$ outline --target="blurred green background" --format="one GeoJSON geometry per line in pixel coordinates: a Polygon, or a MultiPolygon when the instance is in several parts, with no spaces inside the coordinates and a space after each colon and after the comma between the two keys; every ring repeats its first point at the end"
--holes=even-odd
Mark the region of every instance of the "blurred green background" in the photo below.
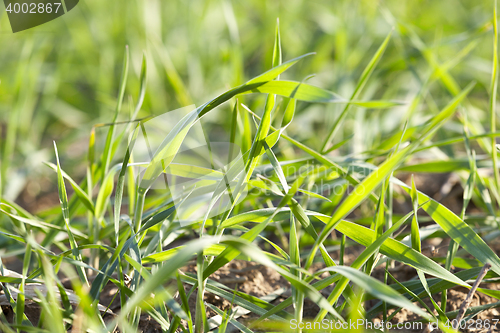
{"type": "MultiPolygon", "coordinates": [[[[138,93],[141,61],[144,52],[148,60],[148,83],[145,101],[139,117],[161,113],[191,104],[199,105],[220,93],[270,68],[275,25],[279,17],[284,61],[308,52],[317,52],[286,72],[284,78],[300,81],[312,75],[308,82],[349,98],[362,71],[385,37],[394,29],[390,45],[364,91],[361,99],[389,99],[409,101],[427,84],[426,92],[418,109],[405,105],[387,110],[352,109],[335,142],[340,142],[354,133],[354,138],[332,155],[353,156],[368,150],[401,127],[407,118],[411,125],[420,124],[472,80],[479,82],[471,96],[475,106],[473,120],[477,122],[476,132],[487,131],[488,107],[488,92],[491,75],[493,2],[444,0],[412,1],[328,1],[298,0],[272,1],[256,0],[236,1],[82,0],[76,8],[59,19],[23,32],[13,34],[2,2],[0,20],[0,100],[2,195],[7,199],[16,200],[27,208],[38,209],[34,202],[55,189],[55,175],[41,161],[53,160],[53,140],[57,141],[65,170],[78,180],[84,178],[86,149],[91,126],[112,121],[116,101],[125,45],[129,46],[131,58],[128,85],[119,120],[127,120],[138,93]]],[[[342,105],[319,105],[299,104],[299,111],[287,132],[310,146],[319,148],[331,124],[342,110],[342,105]]],[[[222,111],[210,115],[209,123],[226,126],[230,120],[222,111]]],[[[444,130],[460,135],[463,126],[449,122],[444,130]]],[[[104,132],[97,132],[97,141],[104,141],[104,132]]],[[[249,98],[248,103],[259,105],[262,101],[249,98]]]]}

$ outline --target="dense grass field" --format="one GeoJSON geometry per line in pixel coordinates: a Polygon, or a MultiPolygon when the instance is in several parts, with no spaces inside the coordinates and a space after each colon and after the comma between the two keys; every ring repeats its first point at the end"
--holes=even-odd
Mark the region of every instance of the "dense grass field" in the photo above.
{"type": "Polygon", "coordinates": [[[22,32],[12,33],[4,7],[0,15],[0,332],[433,332],[500,332],[500,257],[500,188],[497,103],[498,59],[497,5],[495,1],[263,1],[200,1],[108,1],[86,0],[57,20],[22,32]]]}

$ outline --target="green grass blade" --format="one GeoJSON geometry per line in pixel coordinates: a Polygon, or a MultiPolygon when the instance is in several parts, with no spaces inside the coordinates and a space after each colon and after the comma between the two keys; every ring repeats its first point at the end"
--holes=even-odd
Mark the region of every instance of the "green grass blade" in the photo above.
{"type": "Polygon", "coordinates": [[[267,156],[272,165],[285,193],[288,192],[289,188],[287,181],[279,162],[272,150],[269,147],[265,141],[264,142],[264,146],[266,153],[267,156]]]}
{"type": "MultiPolygon", "coordinates": [[[[23,261],[21,284],[19,286],[19,292],[16,301],[17,301],[15,315],[16,313],[15,321],[17,325],[30,324],[29,320],[23,324],[23,321],[26,317],[24,313],[25,307],[25,297],[24,293],[26,280],[26,276],[28,276],[28,271],[31,259],[31,254],[32,248],[30,242],[27,242],[25,254],[23,261]]],[[[30,237],[32,236],[27,236],[30,237]]]]}
{"type": "Polygon", "coordinates": [[[187,315],[188,328],[191,333],[193,332],[192,327],[193,327],[191,311],[190,312],[189,306],[188,299],[186,295],[185,290],[180,277],[179,272],[177,272],[176,275],[178,290],[180,298],[180,299],[182,303],[181,305],[184,311],[187,315]]]}
{"type": "Polygon", "coordinates": [[[147,59],[145,54],[143,54],[143,59],[141,67],[140,80],[140,86],[138,98],[131,120],[132,120],[136,119],[137,115],[139,112],[143,104],[146,92],[147,80],[147,59]]]}
{"type": "Polygon", "coordinates": [[[114,186],[114,178],[116,174],[121,167],[121,165],[117,165],[111,168],[104,178],[101,186],[98,193],[95,206],[95,215],[98,220],[102,219],[106,210],[106,208],[109,202],[110,197],[113,192],[114,186]]]}
{"type": "MultiPolygon", "coordinates": [[[[280,136],[294,145],[314,158],[319,162],[329,167],[340,174],[348,180],[351,185],[357,185],[361,182],[353,176],[352,176],[350,172],[331,160],[313,149],[290,137],[284,134],[280,136]]],[[[370,193],[370,199],[376,203],[379,199],[372,193],[370,193]]],[[[248,109],[245,110],[252,113],[252,115],[258,119],[260,119],[259,117],[248,109]]],[[[271,126],[272,131],[277,129],[271,126]]]]}
{"type": "MultiPolygon", "coordinates": [[[[54,148],[56,157],[57,165],[57,171],[58,185],[59,197],[61,205],[63,217],[65,222],[69,239],[70,244],[73,254],[74,258],[79,261],[83,262],[82,258],[70,227],[69,217],[68,200],[63,176],[61,170],[57,148],[55,141],[54,143],[54,148]]],[[[88,280],[85,272],[82,267],[78,266],[76,268],[82,282],[86,283],[88,286],[88,280]]]]}
{"type": "MultiPolygon", "coordinates": [[[[355,260],[350,267],[354,269],[359,269],[376,253],[386,240],[406,222],[410,217],[412,213],[409,213],[398,221],[390,228],[378,238],[374,239],[374,240],[355,260]]],[[[335,286],[333,291],[329,294],[328,300],[330,304],[334,304],[338,299],[348,285],[349,279],[345,277],[342,277],[335,286]]],[[[324,310],[320,310],[318,314],[315,319],[316,321],[320,321],[324,319],[325,315],[327,314],[324,310]]]]}
{"type": "MultiPolygon", "coordinates": [[[[466,283],[458,278],[430,259],[400,242],[389,237],[380,247],[380,252],[394,260],[399,261],[414,267],[420,269],[426,273],[455,283],[466,287],[470,287],[466,283]]],[[[373,239],[374,231],[370,229],[351,222],[342,220],[338,225],[337,230],[356,242],[365,246],[368,246],[373,243],[373,239]]],[[[321,216],[315,216],[325,223],[329,220],[321,216]]],[[[425,204],[421,206],[425,208],[425,204]]]]}
{"type": "Polygon", "coordinates": [[[330,272],[331,271],[339,273],[377,298],[391,304],[408,309],[417,314],[429,320],[433,319],[424,311],[415,305],[392,288],[356,269],[346,266],[337,266],[335,267],[329,267],[322,270],[330,272]]]}
{"type": "Polygon", "coordinates": [[[119,88],[119,93],[116,107],[111,126],[109,128],[103,153],[101,163],[101,179],[104,179],[107,173],[111,159],[112,149],[112,144],[113,138],[115,131],[115,127],[114,123],[117,121],[118,117],[122,104],[125,92],[126,84],[128,75],[129,57],[129,51],[127,45],[124,52],[124,58],[122,71],[119,88]]]}
{"type": "Polygon", "coordinates": [[[411,226],[411,242],[412,248],[416,251],[421,253],[421,244],[419,226],[417,216],[417,211],[419,206],[417,192],[413,176],[412,174],[411,200],[412,198],[413,208],[413,216],[411,226]]]}
{"type": "MultiPolygon", "coordinates": [[[[495,133],[496,129],[496,112],[498,77],[498,39],[497,16],[497,1],[494,2],[493,23],[494,38],[493,41],[493,56],[492,73],[490,87],[490,98],[489,102],[490,122],[490,131],[495,133]]],[[[491,156],[493,163],[494,184],[497,191],[500,191],[500,181],[499,176],[497,155],[496,144],[496,140],[493,136],[491,139],[491,156]]]]}
{"type": "MultiPolygon", "coordinates": [[[[372,73],[383,54],[389,42],[392,32],[391,31],[372,58],[367,66],[364,70],[350,99],[352,101],[358,98],[362,90],[372,73]]],[[[351,104],[347,104],[346,106],[333,125],[328,134],[319,152],[323,152],[328,149],[328,146],[332,140],[338,130],[341,123],[344,119],[349,111],[351,104]]]]}
{"type": "MultiPolygon", "coordinates": [[[[68,174],[61,169],[61,172],[64,178],[65,179],[69,182],[75,192],[76,195],[81,201],[92,213],[93,214],[95,210],[94,204],[93,203],[91,199],[88,195],[68,174]]],[[[48,162],[44,162],[45,164],[56,172],[57,172],[57,166],[52,163],[48,162]]]]}
{"type": "MultiPolygon", "coordinates": [[[[290,217],[290,229],[289,240],[290,256],[291,262],[300,267],[301,262],[300,259],[299,234],[298,236],[296,221],[292,215],[290,217]]],[[[295,288],[292,288],[292,294],[295,314],[293,315],[298,322],[302,321],[303,316],[304,298],[304,294],[295,288]]],[[[303,275],[297,271],[292,269],[291,273],[296,275],[300,279],[303,275]]]]}
{"type": "Polygon", "coordinates": [[[126,316],[139,306],[145,298],[146,298],[172,276],[176,273],[178,269],[185,265],[196,253],[200,253],[205,247],[216,242],[214,238],[205,238],[203,239],[198,239],[190,242],[172,258],[169,261],[168,265],[163,265],[156,273],[152,275],[143,283],[139,287],[123,308],[119,315],[114,321],[118,323],[126,319],[126,316]]]}
{"type": "MultiPolygon", "coordinates": [[[[421,206],[431,217],[450,237],[467,251],[484,264],[488,263],[492,265],[492,270],[498,274],[500,274],[500,259],[474,230],[455,214],[444,206],[420,192],[418,192],[418,201],[427,202],[421,206]]],[[[405,191],[410,192],[410,190],[405,186],[401,186],[405,191]]]]}
{"type": "Polygon", "coordinates": [[[115,193],[114,212],[114,220],[115,236],[116,244],[118,247],[119,241],[119,223],[121,207],[124,188],[125,182],[125,176],[132,151],[134,147],[135,143],[139,131],[139,126],[137,126],[133,133],[122,163],[118,179],[115,193]]]}
{"type": "Polygon", "coordinates": [[[390,175],[405,158],[422,142],[428,139],[456,110],[456,106],[463,100],[473,87],[472,83],[460,94],[456,97],[438,114],[427,122],[419,139],[392,156],[380,165],[378,169],[363,180],[342,203],[333,214],[330,220],[324,228],[314,245],[308,258],[305,267],[309,268],[316,252],[319,246],[334,229],[339,222],[343,218],[358,206],[386,177],[390,175]]]}
{"type": "Polygon", "coordinates": [[[401,102],[395,101],[358,101],[354,100],[348,101],[334,93],[318,87],[301,82],[280,80],[278,81],[270,81],[259,85],[252,89],[242,92],[242,94],[253,93],[266,93],[279,95],[287,98],[314,103],[346,103],[349,105],[354,105],[366,108],[377,108],[381,109],[394,107],[402,104],[401,102]]]}
{"type": "MultiPolygon", "coordinates": [[[[282,64],[282,60],[281,39],[280,35],[279,22],[279,17],[276,22],[275,37],[274,47],[273,50],[272,67],[276,67],[282,64]]],[[[279,76],[276,78],[279,79],[279,76]]]]}
{"type": "Polygon", "coordinates": [[[288,271],[275,264],[264,255],[260,249],[246,240],[239,238],[225,238],[223,242],[232,247],[237,248],[238,251],[243,253],[250,257],[255,261],[261,264],[272,268],[285,278],[295,287],[305,294],[304,295],[320,306],[325,309],[340,321],[344,321],[344,320],[317,290],[309,284],[300,279],[299,279],[288,271]]]}
{"type": "MultiPolygon", "coordinates": [[[[295,181],[288,193],[282,198],[277,208],[273,210],[273,213],[266,218],[264,222],[263,222],[251,229],[240,237],[248,241],[253,241],[265,228],[272,220],[274,217],[293,197],[303,180],[304,179],[300,178],[295,181]]],[[[218,269],[226,264],[238,256],[240,252],[236,249],[232,248],[228,248],[222,253],[205,269],[203,278],[205,279],[212,274],[218,269]]]]}

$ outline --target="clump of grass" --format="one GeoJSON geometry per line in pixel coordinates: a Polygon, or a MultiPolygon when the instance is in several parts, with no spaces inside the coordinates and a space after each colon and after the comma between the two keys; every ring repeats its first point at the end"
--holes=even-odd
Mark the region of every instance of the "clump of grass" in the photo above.
{"type": "MultiPolygon", "coordinates": [[[[126,47],[114,115],[110,124],[99,125],[107,130],[101,155],[97,153],[95,128],[90,135],[85,180],[79,183],[66,173],[55,144],[55,164],[47,163],[56,173],[60,207],[54,219],[45,221],[4,200],[0,210],[11,222],[1,233],[8,240],[20,244],[24,257],[21,277],[0,276],[5,296],[15,314],[12,324],[0,313],[0,328],[5,332],[70,330],[109,332],[117,328],[126,332],[139,330],[140,313],[148,313],[164,332],[203,332],[216,329],[223,333],[231,324],[245,332],[260,329],[290,331],[290,321],[303,322],[305,299],[311,300],[320,307],[313,321],[332,320],[338,322],[361,319],[369,321],[380,315],[389,321],[402,309],[410,310],[426,322],[438,321],[441,331],[454,332],[450,322],[457,314],[446,309],[446,291],[457,286],[470,288],[484,264],[492,267],[486,278],[497,278],[500,273],[500,259],[485,241],[496,238],[498,225],[489,192],[498,197],[495,148],[496,42],[496,9],[494,25],[495,49],[490,106],[491,132],[469,136],[468,129],[479,129],[467,117],[456,117],[457,110],[473,108],[468,96],[478,89],[473,81],[459,90],[448,70],[450,64],[438,64],[432,50],[427,48],[410,27],[396,26],[398,38],[409,38],[433,69],[415,97],[407,103],[386,99],[362,99],[364,90],[396,32],[388,33],[362,72],[350,99],[303,81],[282,80],[280,76],[293,66],[311,56],[307,54],[283,62],[280,29],[276,27],[271,61],[267,71],[207,101],[189,113],[167,133],[160,147],[147,162],[133,160],[132,153],[139,133],[148,119],[138,119],[147,89],[148,59],[143,57],[137,101],[132,107],[124,130],[119,131],[131,60],[126,47]],[[242,170],[229,180],[237,180],[231,203],[223,212],[194,221],[187,226],[177,222],[178,208],[192,192],[180,200],[168,192],[151,191],[151,184],[171,166],[190,130],[224,104],[228,103],[229,141],[242,147],[242,170]],[[396,107],[409,108],[409,117],[395,134],[385,136],[364,152],[359,160],[336,157],[331,153],[341,149],[350,139],[334,141],[352,110],[382,110],[396,107]],[[211,280],[212,273],[239,258],[270,267],[289,283],[292,295],[277,305],[238,290],[232,290],[211,280]],[[463,208],[459,216],[417,188],[414,181],[408,186],[396,177],[400,170],[415,172],[452,171],[459,167],[463,170],[464,185],[463,208]],[[316,148],[287,134],[306,104],[342,105],[341,111],[316,148]],[[429,93],[432,81],[442,81],[452,94],[441,107],[430,101],[435,110],[425,122],[410,118],[429,93]],[[458,143],[464,142],[467,166],[454,156],[448,159],[422,163],[412,163],[419,152],[458,143]],[[445,260],[426,256],[422,251],[422,240],[436,234],[423,221],[431,221],[439,227],[439,237],[451,239],[445,260]],[[117,286],[121,307],[117,314],[109,316],[98,300],[108,282],[117,286]],[[480,165],[470,141],[491,138],[477,146],[490,154],[495,173],[492,179],[478,173],[480,165]],[[387,270],[390,262],[414,268],[418,280],[400,281],[387,270]],[[413,209],[400,217],[392,210],[396,189],[406,193],[413,209]],[[450,121],[464,129],[464,135],[443,141],[434,141],[450,121]],[[43,308],[39,322],[31,322],[24,312],[30,298],[43,308]],[[224,311],[204,301],[207,292],[231,302],[232,309],[224,311]],[[465,209],[472,200],[485,211],[473,224],[465,209]],[[257,318],[246,327],[238,321],[236,307],[250,312],[257,318]],[[363,249],[353,262],[344,262],[345,249],[356,245],[363,249]],[[26,285],[41,282],[46,288],[35,295],[26,293],[26,285]],[[386,264],[385,281],[373,278],[374,270],[386,264]],[[248,93],[261,95],[262,103],[243,103],[248,93]],[[341,188],[341,194],[318,190],[318,184],[341,188]],[[196,264],[196,275],[180,270],[194,260],[196,264]],[[171,241],[190,237],[184,244],[166,249],[171,241]],[[62,275],[71,279],[72,291],[63,288],[62,275]],[[355,211],[368,212],[369,222],[350,213],[355,211]],[[221,317],[218,322],[207,317],[207,308],[221,317]],[[331,245],[340,251],[340,261],[332,258],[331,245]],[[197,299],[195,311],[188,306],[190,297],[197,299]],[[331,233],[341,233],[341,240],[330,240],[331,233]],[[434,298],[440,291],[442,295],[440,306],[434,298]],[[409,233],[398,234],[404,226],[409,226],[409,233]],[[321,262],[322,269],[312,270],[316,262],[321,262]],[[467,251],[476,260],[465,260],[467,251]],[[364,301],[379,300],[373,307],[364,301]],[[79,298],[71,304],[68,294],[79,298]],[[136,171],[139,165],[145,168],[141,175],[136,171]],[[68,197],[68,183],[74,192],[68,197]],[[122,155],[118,154],[122,145],[126,147],[122,155]],[[431,300],[432,308],[426,305],[425,299],[431,300]],[[332,292],[323,291],[333,284],[332,292]],[[451,272],[451,266],[463,270],[451,272]]],[[[172,83],[183,102],[190,100],[169,61],[166,57],[172,83]]],[[[489,306],[484,305],[468,309],[466,320],[472,318],[489,306]]],[[[500,295],[495,289],[479,288],[480,292],[498,299],[500,295]]]]}

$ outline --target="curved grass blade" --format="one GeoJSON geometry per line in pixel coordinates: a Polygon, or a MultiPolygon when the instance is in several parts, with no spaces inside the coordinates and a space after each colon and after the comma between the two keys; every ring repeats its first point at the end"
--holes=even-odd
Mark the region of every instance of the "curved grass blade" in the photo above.
{"type": "MultiPolygon", "coordinates": [[[[239,291],[232,290],[226,286],[210,279],[207,280],[206,290],[220,297],[228,300],[232,300],[237,305],[249,311],[259,315],[263,315],[268,311],[275,308],[273,305],[254,296],[249,295],[239,291]]],[[[280,321],[285,321],[291,318],[287,312],[283,311],[276,311],[277,315],[270,316],[270,319],[280,321]]],[[[192,285],[197,284],[197,279],[189,275],[181,275],[182,281],[192,285]]]]}

